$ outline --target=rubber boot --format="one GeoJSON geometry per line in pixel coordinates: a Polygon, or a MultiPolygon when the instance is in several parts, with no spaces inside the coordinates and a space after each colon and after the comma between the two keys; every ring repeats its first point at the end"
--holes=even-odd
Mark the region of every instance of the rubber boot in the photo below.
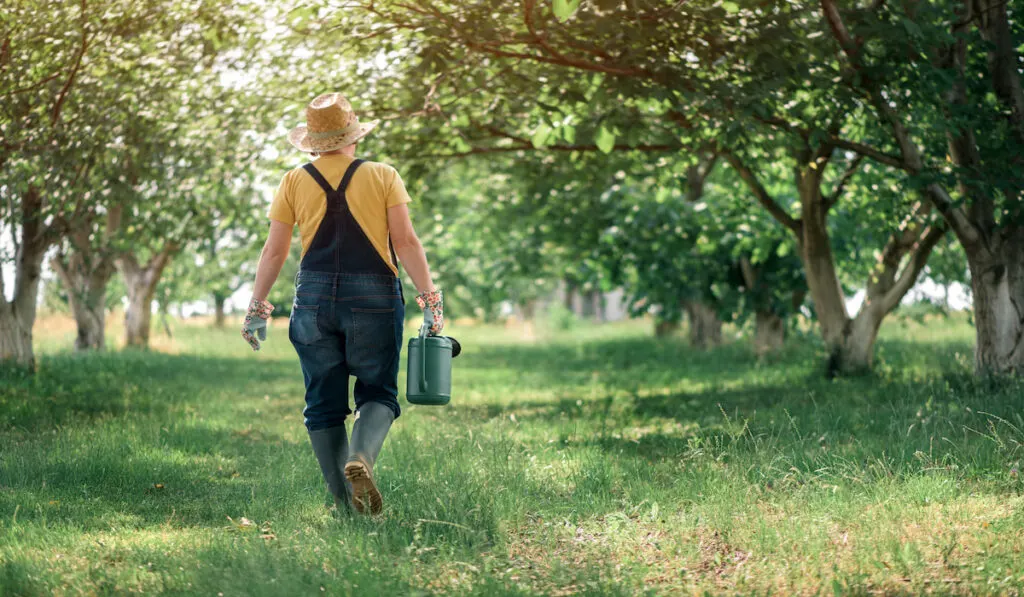
{"type": "Polygon", "coordinates": [[[322,473],[329,490],[333,497],[338,514],[344,514],[350,511],[352,506],[352,485],[346,478],[343,472],[343,468],[348,459],[349,448],[346,429],[344,425],[308,432],[314,453],[320,465],[322,473]]]}
{"type": "Polygon", "coordinates": [[[374,481],[372,470],[385,438],[394,419],[394,412],[387,405],[377,402],[367,402],[358,409],[353,427],[351,449],[348,461],[344,468],[345,477],[352,483],[353,506],[361,513],[378,514],[382,508],[382,497],[374,481]]]}

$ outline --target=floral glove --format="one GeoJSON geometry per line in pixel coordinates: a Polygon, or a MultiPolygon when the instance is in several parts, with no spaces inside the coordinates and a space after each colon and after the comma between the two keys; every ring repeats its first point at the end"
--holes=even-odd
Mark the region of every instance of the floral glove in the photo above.
{"type": "Polygon", "coordinates": [[[424,310],[424,323],[429,326],[429,331],[434,334],[438,334],[442,331],[444,326],[443,309],[443,296],[440,290],[425,292],[416,297],[417,304],[424,310]]]}
{"type": "Polygon", "coordinates": [[[241,332],[242,336],[250,345],[254,351],[260,350],[260,341],[266,341],[267,320],[274,309],[273,305],[267,301],[252,298],[244,322],[241,332]]]}

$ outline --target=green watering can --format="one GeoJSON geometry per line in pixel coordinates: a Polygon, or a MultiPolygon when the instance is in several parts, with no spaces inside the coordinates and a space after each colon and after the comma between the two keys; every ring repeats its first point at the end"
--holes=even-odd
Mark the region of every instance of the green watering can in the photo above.
{"type": "Polygon", "coordinates": [[[425,322],[420,329],[418,337],[410,338],[408,345],[407,388],[407,399],[411,404],[430,405],[444,405],[449,403],[451,396],[452,359],[461,353],[461,345],[453,338],[428,334],[430,323],[425,322]]]}

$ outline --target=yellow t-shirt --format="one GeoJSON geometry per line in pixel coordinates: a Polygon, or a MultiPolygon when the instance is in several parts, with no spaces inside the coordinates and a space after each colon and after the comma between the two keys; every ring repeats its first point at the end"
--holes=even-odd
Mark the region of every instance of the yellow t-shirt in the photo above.
{"type": "MultiPolygon", "coordinates": [[[[411,201],[399,173],[391,166],[381,163],[366,161],[356,170],[345,193],[351,213],[382,258],[397,275],[397,269],[390,258],[387,209],[411,201]]],[[[325,192],[301,166],[286,173],[278,188],[268,213],[269,218],[290,225],[298,224],[304,256],[326,212],[325,192]]],[[[342,154],[328,154],[315,159],[313,164],[331,186],[336,189],[353,158],[342,154]]]]}

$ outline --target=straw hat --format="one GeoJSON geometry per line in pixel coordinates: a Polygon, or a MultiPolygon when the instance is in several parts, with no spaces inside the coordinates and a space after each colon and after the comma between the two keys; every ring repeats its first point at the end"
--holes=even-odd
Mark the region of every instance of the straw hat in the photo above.
{"type": "Polygon", "coordinates": [[[309,103],[306,109],[306,118],[307,124],[298,126],[289,132],[288,139],[293,146],[304,152],[318,153],[332,151],[354,143],[365,136],[378,124],[377,120],[364,124],[359,122],[348,100],[339,93],[327,93],[319,96],[309,103]]]}

